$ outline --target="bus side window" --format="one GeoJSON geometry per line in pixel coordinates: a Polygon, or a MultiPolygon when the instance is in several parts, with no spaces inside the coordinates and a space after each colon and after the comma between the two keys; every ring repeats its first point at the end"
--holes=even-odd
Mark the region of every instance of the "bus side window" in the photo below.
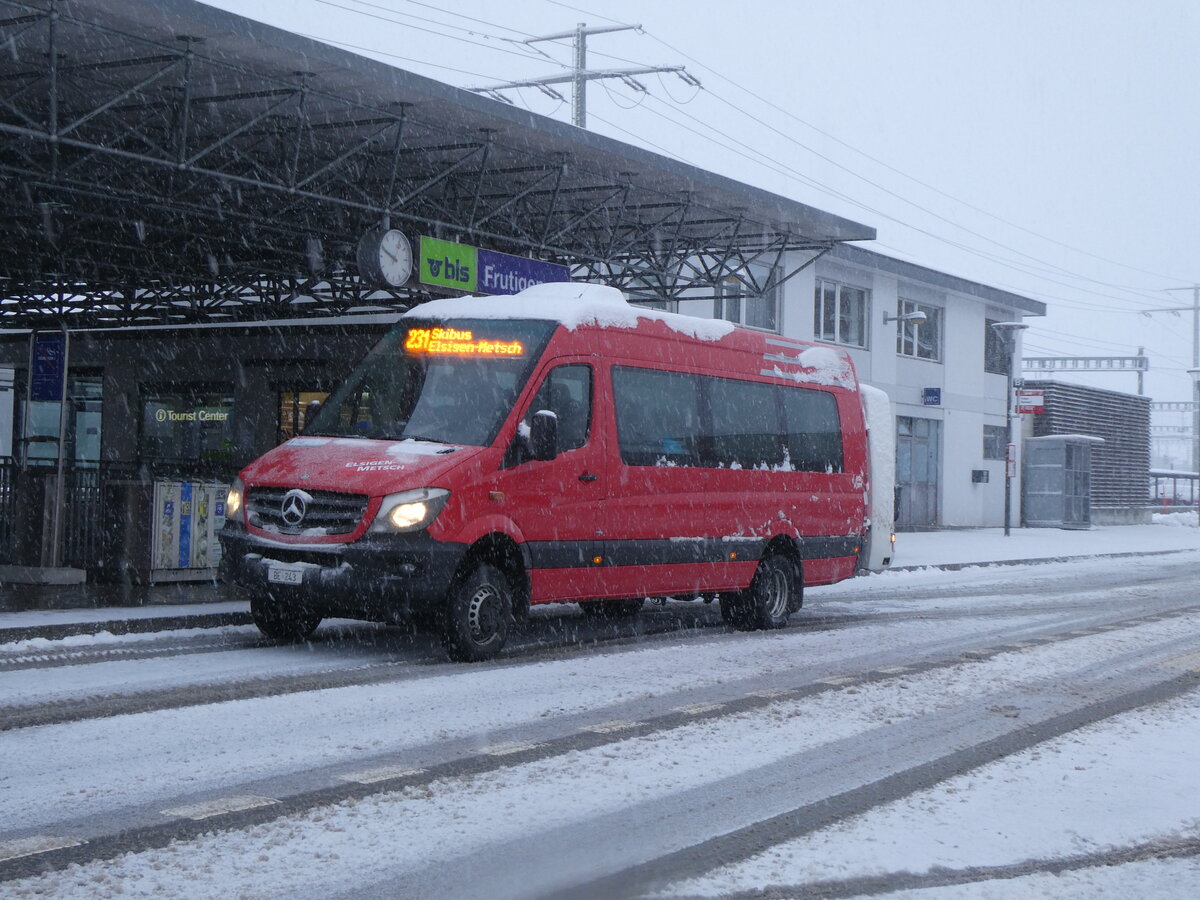
{"type": "Polygon", "coordinates": [[[558,420],[558,454],[583,447],[587,442],[590,433],[592,384],[591,366],[581,364],[568,364],[551,369],[536,394],[523,419],[524,426],[530,427],[534,413],[546,409],[555,413],[558,420]]]}

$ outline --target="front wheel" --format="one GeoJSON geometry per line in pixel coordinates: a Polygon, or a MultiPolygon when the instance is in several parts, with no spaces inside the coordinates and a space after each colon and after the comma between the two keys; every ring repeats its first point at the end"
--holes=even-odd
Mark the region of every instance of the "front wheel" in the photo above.
{"type": "Polygon", "coordinates": [[[254,623],[267,638],[283,641],[298,641],[306,639],[317,628],[323,617],[318,613],[292,603],[283,602],[269,594],[255,594],[250,599],[250,611],[254,623]]]}
{"type": "Polygon", "coordinates": [[[802,580],[797,565],[785,556],[777,554],[765,558],[760,562],[749,588],[739,593],[721,595],[720,602],[722,616],[727,623],[740,630],[776,629],[786,625],[790,613],[800,608],[802,597],[802,580]]]}
{"type": "Polygon", "coordinates": [[[500,570],[482,562],[455,584],[449,592],[442,630],[442,643],[451,659],[463,662],[481,661],[494,657],[503,647],[506,641],[513,612],[513,593],[507,578],[500,570]]]}

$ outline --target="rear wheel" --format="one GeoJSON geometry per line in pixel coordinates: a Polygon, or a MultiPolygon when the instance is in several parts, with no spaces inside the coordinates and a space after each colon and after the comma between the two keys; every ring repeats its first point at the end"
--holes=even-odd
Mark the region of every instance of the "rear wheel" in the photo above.
{"type": "Polygon", "coordinates": [[[632,599],[606,599],[581,602],[580,607],[584,615],[593,619],[613,620],[633,617],[637,615],[644,606],[645,598],[634,598],[632,599]]]}
{"type": "Polygon", "coordinates": [[[323,618],[321,614],[294,603],[284,602],[269,594],[255,594],[250,599],[250,611],[254,623],[265,636],[276,640],[289,641],[298,641],[306,639],[317,627],[323,618]]]}
{"type": "Polygon", "coordinates": [[[800,608],[802,597],[802,582],[798,566],[786,556],[775,554],[761,560],[749,588],[741,592],[721,595],[720,606],[723,619],[733,627],[742,630],[776,629],[786,625],[790,613],[800,608]]]}
{"type": "Polygon", "coordinates": [[[513,612],[513,599],[512,588],[503,573],[493,566],[481,562],[450,589],[442,630],[442,643],[451,659],[464,662],[481,661],[495,656],[505,644],[513,612]]]}

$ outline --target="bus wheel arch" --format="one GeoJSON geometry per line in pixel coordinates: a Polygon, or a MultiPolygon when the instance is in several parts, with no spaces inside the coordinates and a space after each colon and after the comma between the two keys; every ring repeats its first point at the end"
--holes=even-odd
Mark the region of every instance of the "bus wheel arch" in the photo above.
{"type": "Polygon", "coordinates": [[[513,620],[522,621],[528,612],[530,593],[528,573],[520,546],[504,534],[489,534],[474,543],[460,562],[444,602],[436,615],[439,633],[449,656],[456,661],[478,661],[494,657],[504,646],[513,620]]]}
{"type": "Polygon", "coordinates": [[[791,613],[801,608],[803,597],[803,579],[802,562],[793,540],[781,537],[771,542],[764,551],[748,588],[742,591],[720,595],[720,606],[722,617],[729,625],[739,630],[765,630],[785,627],[791,613]]]}

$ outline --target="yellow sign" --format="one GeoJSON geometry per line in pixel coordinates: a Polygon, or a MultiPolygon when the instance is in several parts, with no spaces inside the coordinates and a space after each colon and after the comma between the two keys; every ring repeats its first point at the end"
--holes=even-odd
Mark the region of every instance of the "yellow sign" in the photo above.
{"type": "Polygon", "coordinates": [[[524,349],[520,341],[500,341],[484,339],[476,339],[471,331],[448,328],[414,328],[409,331],[404,348],[411,353],[433,355],[449,355],[491,357],[510,357],[523,355],[524,349]]]}

